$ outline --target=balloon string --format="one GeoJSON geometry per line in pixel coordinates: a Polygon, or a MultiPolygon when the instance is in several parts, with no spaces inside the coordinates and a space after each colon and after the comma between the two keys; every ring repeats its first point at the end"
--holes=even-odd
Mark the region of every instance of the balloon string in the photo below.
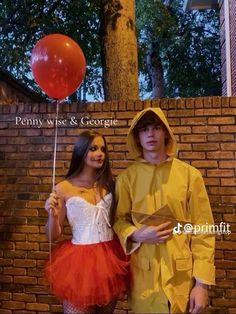
{"type": "MultiPolygon", "coordinates": [[[[52,184],[52,192],[54,192],[55,188],[55,182],[56,164],[56,159],[57,147],[58,129],[58,122],[59,104],[59,100],[57,100],[56,103],[56,111],[55,128],[54,147],[53,161],[53,165],[52,184]]],[[[51,273],[52,257],[52,244],[51,225],[52,225],[51,218],[52,210],[50,207],[49,224],[49,254],[50,272],[50,290],[52,287],[51,273]]]]}
{"type": "Polygon", "coordinates": [[[59,104],[59,100],[57,100],[56,105],[56,126],[55,131],[54,148],[53,165],[53,176],[52,191],[54,191],[55,187],[55,177],[56,165],[56,161],[57,145],[58,129],[58,120],[59,104]]]}

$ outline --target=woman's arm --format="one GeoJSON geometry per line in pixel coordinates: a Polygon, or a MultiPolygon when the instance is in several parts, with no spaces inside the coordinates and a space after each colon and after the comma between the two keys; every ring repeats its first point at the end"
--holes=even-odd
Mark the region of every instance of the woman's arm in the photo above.
{"type": "Polygon", "coordinates": [[[65,212],[66,212],[65,208],[64,199],[60,196],[59,195],[58,191],[58,187],[56,187],[55,192],[52,192],[47,200],[45,204],[45,208],[48,213],[48,220],[45,227],[46,227],[46,231],[47,237],[53,241],[57,239],[58,239],[62,232],[64,222],[65,218],[65,212]]]}

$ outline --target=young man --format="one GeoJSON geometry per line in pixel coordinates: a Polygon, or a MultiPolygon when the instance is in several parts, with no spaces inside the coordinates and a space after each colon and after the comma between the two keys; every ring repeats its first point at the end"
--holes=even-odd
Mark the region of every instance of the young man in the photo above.
{"type": "Polygon", "coordinates": [[[119,175],[116,183],[117,209],[116,220],[114,228],[126,253],[131,255],[131,269],[132,275],[131,290],[129,296],[130,304],[135,313],[184,313],[188,311],[192,313],[199,313],[206,307],[208,299],[208,285],[214,285],[215,278],[214,257],[214,247],[215,239],[213,234],[181,232],[174,234],[169,222],[167,221],[156,226],[146,226],[139,223],[135,212],[152,214],[164,206],[168,206],[173,217],[178,221],[188,221],[193,226],[214,224],[208,198],[202,177],[198,170],[176,158],[177,146],[174,136],[161,109],[157,108],[147,108],[135,116],[128,134],[128,147],[132,157],[137,161],[119,175]]]}

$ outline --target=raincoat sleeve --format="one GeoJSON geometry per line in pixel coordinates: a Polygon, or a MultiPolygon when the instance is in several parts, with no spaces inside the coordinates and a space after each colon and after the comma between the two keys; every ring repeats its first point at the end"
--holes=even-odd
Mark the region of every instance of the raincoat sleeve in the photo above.
{"type": "Polygon", "coordinates": [[[131,215],[132,204],[129,185],[128,186],[127,180],[125,180],[119,175],[116,182],[116,205],[117,203],[116,212],[115,223],[113,227],[120,240],[122,246],[126,254],[128,255],[132,253],[140,247],[141,243],[131,242],[128,238],[132,233],[138,229],[133,225],[131,215]]]}
{"type": "Polygon", "coordinates": [[[197,228],[202,228],[201,232],[196,232],[198,229],[192,234],[191,246],[191,250],[193,255],[193,277],[198,281],[205,284],[211,285],[215,285],[215,269],[214,262],[215,240],[215,234],[207,232],[207,227],[210,225],[214,225],[214,223],[208,197],[205,187],[203,179],[200,172],[197,172],[192,178],[189,189],[189,202],[188,202],[191,215],[191,220],[193,225],[197,228]]]}

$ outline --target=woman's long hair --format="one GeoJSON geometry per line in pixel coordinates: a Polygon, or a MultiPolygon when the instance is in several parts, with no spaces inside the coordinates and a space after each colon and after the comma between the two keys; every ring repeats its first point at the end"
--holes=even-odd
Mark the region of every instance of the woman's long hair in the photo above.
{"type": "Polygon", "coordinates": [[[109,155],[106,141],[103,135],[95,131],[91,130],[88,130],[83,132],[79,135],[74,147],[71,160],[70,166],[67,174],[66,175],[66,179],[69,179],[75,176],[80,174],[83,168],[85,163],[85,159],[89,151],[92,142],[95,137],[102,137],[104,141],[105,147],[105,158],[103,164],[101,168],[97,169],[96,178],[96,182],[99,192],[102,198],[102,189],[105,189],[107,192],[112,193],[112,204],[110,214],[110,219],[113,224],[114,217],[114,183],[109,162],[109,155]]]}

